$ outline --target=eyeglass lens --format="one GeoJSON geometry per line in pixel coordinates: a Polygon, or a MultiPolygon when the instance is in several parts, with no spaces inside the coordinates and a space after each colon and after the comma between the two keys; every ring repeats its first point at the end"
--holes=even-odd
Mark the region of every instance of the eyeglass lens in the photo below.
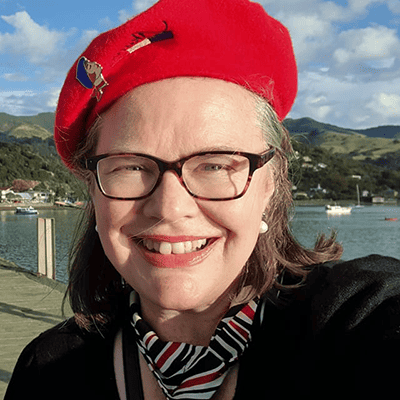
{"type": "MultiPolygon", "coordinates": [[[[193,195],[210,199],[227,199],[240,195],[246,187],[249,175],[250,164],[248,159],[244,156],[232,154],[204,154],[206,155],[195,156],[185,161],[182,168],[182,178],[187,188],[193,195]]],[[[158,180],[160,171],[156,162],[146,157],[131,155],[123,156],[119,155],[105,158],[98,162],[97,170],[100,186],[104,194],[118,198],[135,198],[145,196],[152,191],[158,180]]]]}

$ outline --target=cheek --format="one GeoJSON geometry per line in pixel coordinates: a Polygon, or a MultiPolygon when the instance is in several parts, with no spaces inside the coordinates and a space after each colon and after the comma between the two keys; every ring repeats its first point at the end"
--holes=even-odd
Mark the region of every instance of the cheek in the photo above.
{"type": "Polygon", "coordinates": [[[123,202],[105,198],[101,193],[97,193],[92,197],[95,209],[96,221],[98,232],[104,251],[114,266],[126,263],[130,253],[130,249],[128,237],[125,235],[121,235],[121,229],[128,221],[131,222],[134,214],[132,202],[123,202]]]}
{"type": "Polygon", "coordinates": [[[243,252],[243,257],[249,257],[256,243],[258,236],[263,213],[268,207],[269,202],[274,190],[272,175],[269,171],[262,171],[265,173],[254,174],[250,187],[244,196],[239,199],[225,202],[217,203],[208,202],[208,204],[203,203],[204,207],[204,213],[227,232],[226,242],[226,246],[236,247],[234,250],[236,255],[243,252]]]}

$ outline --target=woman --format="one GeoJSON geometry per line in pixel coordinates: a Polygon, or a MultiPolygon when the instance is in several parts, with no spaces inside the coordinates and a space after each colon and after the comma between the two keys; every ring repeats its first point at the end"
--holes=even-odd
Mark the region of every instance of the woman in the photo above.
{"type": "Polygon", "coordinates": [[[317,398],[323,397],[368,398],[394,391],[395,357],[399,355],[399,261],[376,256],[339,264],[342,249],[334,240],[321,238],[313,251],[302,248],[289,232],[287,211],[291,201],[287,157],[291,150],[288,135],[281,123],[293,104],[297,85],[297,72],[290,38],[286,28],[266,14],[260,5],[244,0],[160,0],[155,6],[118,28],[97,37],[77,61],[67,76],[57,109],[55,135],[58,150],[67,167],[87,183],[91,197],[82,236],[72,260],[68,293],[76,317],[41,335],[24,350],[17,365],[5,399],[9,400],[36,395],[43,399],[182,399],[317,398]]]}

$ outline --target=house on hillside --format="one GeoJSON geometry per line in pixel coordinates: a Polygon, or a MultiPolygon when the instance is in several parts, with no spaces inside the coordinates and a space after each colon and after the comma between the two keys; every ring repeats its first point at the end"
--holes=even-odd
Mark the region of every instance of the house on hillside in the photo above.
{"type": "Polygon", "coordinates": [[[52,198],[55,194],[56,193],[52,190],[47,190],[49,191],[44,191],[40,192],[34,191],[31,192],[33,201],[44,202],[48,202],[51,196],[52,198]]]}
{"type": "Polygon", "coordinates": [[[15,193],[16,198],[17,197],[21,200],[25,202],[29,202],[32,201],[32,194],[27,192],[19,192],[15,193]]]}
{"type": "Polygon", "coordinates": [[[309,198],[307,193],[305,192],[296,192],[295,194],[294,192],[293,199],[298,200],[307,200],[309,198]]]}
{"type": "Polygon", "coordinates": [[[53,198],[55,194],[54,190],[42,191],[26,191],[20,192],[14,189],[13,185],[9,187],[0,187],[0,202],[4,202],[8,200],[19,200],[27,202],[48,202],[52,196],[53,198]]]}
{"type": "Polygon", "coordinates": [[[372,199],[372,203],[375,204],[384,204],[385,202],[385,198],[381,196],[374,196],[372,199]]]}
{"type": "Polygon", "coordinates": [[[328,191],[320,186],[319,182],[316,188],[310,188],[309,192],[308,194],[310,198],[313,198],[316,194],[321,193],[319,194],[324,194],[324,195],[328,193],[328,191]]]}
{"type": "Polygon", "coordinates": [[[7,198],[6,195],[11,192],[13,193],[12,190],[12,186],[8,186],[10,187],[0,187],[0,202],[2,202],[6,201],[7,198]]]}

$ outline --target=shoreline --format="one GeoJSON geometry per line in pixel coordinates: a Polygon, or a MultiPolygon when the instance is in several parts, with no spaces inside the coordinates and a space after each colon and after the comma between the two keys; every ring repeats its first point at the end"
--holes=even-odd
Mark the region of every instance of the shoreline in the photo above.
{"type": "Polygon", "coordinates": [[[0,257],[0,269],[14,271],[12,272],[21,273],[29,279],[48,287],[61,293],[65,293],[67,288],[67,284],[60,281],[54,279],[54,280],[38,274],[19,266],[13,262],[7,260],[0,257]]]}
{"type": "MultiPolygon", "coordinates": [[[[325,199],[317,200],[307,199],[309,200],[294,200],[293,203],[295,207],[299,206],[304,207],[319,206],[324,207],[327,205],[351,206],[355,206],[357,202],[350,200],[344,200],[330,201],[325,199]]],[[[385,206],[396,206],[400,204],[397,202],[392,202],[388,201],[383,203],[362,202],[359,204],[366,207],[385,206]]]]}
{"type": "Polygon", "coordinates": [[[71,206],[63,206],[55,204],[49,203],[16,203],[12,204],[7,204],[9,205],[0,204],[0,211],[15,211],[17,207],[20,207],[25,208],[31,206],[39,210],[63,210],[67,209],[76,210],[82,210],[82,208],[71,206]]]}

